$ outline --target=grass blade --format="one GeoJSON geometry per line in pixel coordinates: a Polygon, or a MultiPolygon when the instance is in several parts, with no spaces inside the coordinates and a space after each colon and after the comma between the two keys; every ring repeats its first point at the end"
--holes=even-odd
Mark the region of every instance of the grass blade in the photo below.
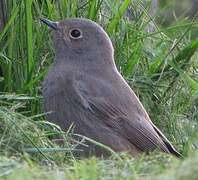
{"type": "Polygon", "coordinates": [[[107,31],[110,33],[112,33],[115,29],[115,28],[119,22],[121,18],[124,14],[132,0],[125,0],[121,5],[119,9],[118,10],[118,11],[114,16],[110,22],[107,27],[107,31]]]}
{"type": "Polygon", "coordinates": [[[32,79],[32,74],[34,66],[33,55],[33,50],[32,33],[32,7],[31,9],[32,4],[32,0],[25,0],[25,6],[26,22],[26,30],[27,46],[27,74],[28,76],[27,81],[30,81],[31,77],[32,79]]]}

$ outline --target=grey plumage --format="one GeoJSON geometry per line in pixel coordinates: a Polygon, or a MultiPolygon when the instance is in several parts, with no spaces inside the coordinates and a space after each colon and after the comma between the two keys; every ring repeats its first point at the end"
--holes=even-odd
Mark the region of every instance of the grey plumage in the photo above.
{"type": "MultiPolygon", "coordinates": [[[[53,112],[46,116],[47,120],[58,124],[63,130],[67,130],[73,122],[74,126],[74,132],[86,136],[106,145],[117,151],[127,151],[133,155],[137,155],[142,152],[147,152],[158,148],[165,152],[174,154],[178,156],[180,155],[166,138],[160,131],[151,121],[148,115],[139,100],[118,71],[114,63],[113,48],[111,41],[105,31],[98,24],[86,19],[75,18],[62,21],[57,23],[42,19],[43,22],[55,29],[54,38],[56,53],[54,63],[44,81],[43,85],[44,107],[45,112],[53,112]],[[77,38],[71,36],[72,32],[75,36],[79,35],[79,31],[81,36],[77,38]]],[[[94,154],[99,155],[105,154],[105,151],[93,146],[84,149],[84,155],[94,154]]]]}

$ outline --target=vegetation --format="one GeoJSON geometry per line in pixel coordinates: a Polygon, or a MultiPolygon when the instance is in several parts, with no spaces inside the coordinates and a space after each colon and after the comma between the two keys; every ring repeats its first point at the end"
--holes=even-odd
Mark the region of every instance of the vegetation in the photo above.
{"type": "Polygon", "coordinates": [[[6,3],[7,22],[0,34],[0,92],[0,178],[13,179],[66,179],[138,179],[142,178],[155,179],[196,179],[198,156],[197,150],[198,140],[198,55],[196,51],[198,47],[198,40],[192,37],[192,29],[198,28],[195,18],[190,21],[182,19],[170,27],[155,27],[155,32],[148,32],[148,26],[154,19],[147,14],[147,9],[133,13],[133,17],[126,16],[127,8],[140,6],[140,1],[123,0],[121,4],[121,1],[103,0],[75,1],[62,0],[58,1],[48,0],[41,1],[37,0],[13,0],[6,3]],[[148,156],[143,155],[137,159],[133,158],[126,154],[112,153],[111,157],[105,159],[101,158],[78,159],[73,155],[77,142],[70,144],[72,131],[62,132],[59,127],[44,120],[44,115],[42,111],[41,83],[53,60],[54,54],[52,35],[47,27],[40,25],[39,18],[43,17],[54,20],[61,20],[67,17],[88,17],[101,24],[111,37],[115,50],[115,56],[117,67],[139,97],[149,114],[151,118],[173,143],[176,148],[185,156],[180,160],[155,151],[148,156]],[[51,140],[56,135],[64,138],[64,145],[59,145],[51,140]]]}

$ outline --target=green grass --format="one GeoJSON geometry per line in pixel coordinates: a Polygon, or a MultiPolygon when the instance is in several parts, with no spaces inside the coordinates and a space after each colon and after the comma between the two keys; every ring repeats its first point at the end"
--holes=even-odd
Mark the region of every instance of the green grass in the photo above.
{"type": "Polygon", "coordinates": [[[147,33],[148,26],[152,19],[145,10],[141,12],[130,20],[126,18],[125,13],[129,5],[136,7],[139,1],[132,1],[124,0],[121,5],[120,1],[104,0],[90,0],[86,3],[66,0],[54,1],[46,0],[42,1],[36,0],[27,1],[19,0],[7,1],[7,22],[0,34],[0,65],[2,73],[0,81],[0,179],[66,179],[155,179],[196,179],[198,156],[197,151],[198,143],[198,70],[198,40],[190,36],[198,26],[196,20],[189,21],[182,19],[169,27],[157,27],[155,32],[147,33]],[[40,24],[39,18],[44,17],[54,20],[59,20],[69,17],[88,17],[101,24],[110,36],[114,46],[116,63],[119,70],[139,97],[153,121],[164,133],[185,157],[180,160],[155,151],[148,156],[144,155],[136,159],[126,154],[118,154],[109,149],[112,155],[108,158],[99,158],[79,159],[74,156],[78,143],[71,138],[72,128],[66,132],[62,132],[60,128],[55,125],[45,121],[41,106],[42,104],[41,83],[53,60],[54,54],[52,35],[47,27],[40,24]],[[64,144],[60,145],[51,140],[55,137],[64,139],[64,144]]]}
{"type": "Polygon", "coordinates": [[[125,154],[122,154],[122,161],[113,158],[105,159],[98,159],[93,157],[88,159],[80,160],[70,160],[63,164],[57,166],[56,164],[48,164],[44,166],[31,161],[27,157],[23,158],[26,160],[20,161],[17,159],[1,157],[0,162],[4,162],[1,165],[1,176],[6,176],[6,179],[113,179],[163,179],[186,180],[184,179],[196,180],[198,167],[197,168],[198,158],[198,154],[193,154],[193,157],[189,157],[184,161],[180,161],[164,155],[165,154],[155,154],[156,155],[151,155],[146,157],[142,157],[137,160],[130,157],[125,154]]]}

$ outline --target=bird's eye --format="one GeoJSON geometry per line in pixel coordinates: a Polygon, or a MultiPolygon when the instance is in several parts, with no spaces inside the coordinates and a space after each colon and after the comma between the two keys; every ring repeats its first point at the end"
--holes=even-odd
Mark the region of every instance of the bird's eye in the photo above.
{"type": "Polygon", "coordinates": [[[81,30],[77,29],[71,29],[69,32],[70,37],[73,39],[77,39],[82,38],[82,34],[81,30]]]}

